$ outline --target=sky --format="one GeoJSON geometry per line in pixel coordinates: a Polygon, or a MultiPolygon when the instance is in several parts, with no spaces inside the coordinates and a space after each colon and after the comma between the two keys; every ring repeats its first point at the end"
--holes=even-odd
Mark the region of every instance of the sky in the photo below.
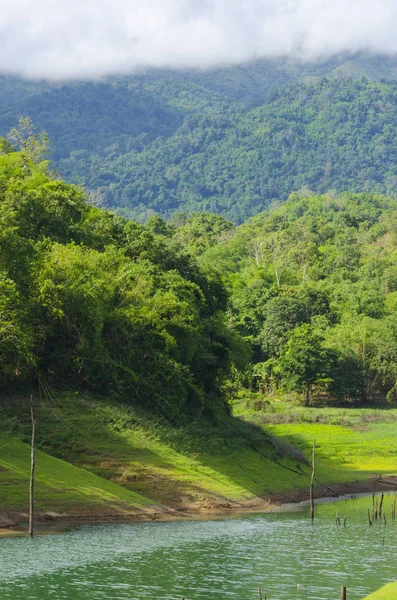
{"type": "Polygon", "coordinates": [[[397,0],[0,0],[0,73],[21,75],[28,78],[63,79],[90,79],[112,74],[130,73],[143,68],[202,68],[239,63],[259,57],[289,56],[310,60],[345,51],[367,50],[387,53],[397,51],[397,0]]]}

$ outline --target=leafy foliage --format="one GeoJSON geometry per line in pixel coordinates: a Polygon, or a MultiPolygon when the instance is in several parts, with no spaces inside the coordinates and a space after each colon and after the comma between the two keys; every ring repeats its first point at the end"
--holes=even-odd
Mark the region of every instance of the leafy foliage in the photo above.
{"type": "Polygon", "coordinates": [[[340,196],[329,194],[321,196],[293,194],[286,204],[258,215],[236,229],[230,238],[205,251],[200,260],[219,269],[230,292],[229,308],[231,325],[251,344],[253,351],[253,364],[245,384],[269,394],[291,390],[303,393],[307,404],[312,400],[370,402],[397,402],[397,331],[396,327],[397,293],[397,201],[381,196],[346,193],[340,196]]]}
{"type": "Polygon", "coordinates": [[[0,157],[0,313],[0,383],[4,390],[45,377],[54,387],[70,389],[82,388],[102,394],[111,394],[128,402],[141,405],[172,420],[180,420],[202,412],[209,413],[227,408],[223,387],[232,366],[238,340],[228,327],[225,318],[226,294],[219,276],[198,264],[169,233],[167,224],[157,220],[158,234],[154,222],[145,227],[89,205],[83,190],[48,176],[47,163],[37,161],[38,155],[31,156],[30,149],[35,140],[30,137],[22,152],[5,151],[0,157]]]}

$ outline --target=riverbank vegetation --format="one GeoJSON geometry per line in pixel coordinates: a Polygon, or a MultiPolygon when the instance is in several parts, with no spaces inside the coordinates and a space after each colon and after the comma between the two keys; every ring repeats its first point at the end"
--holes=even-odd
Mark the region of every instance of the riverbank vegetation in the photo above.
{"type": "MultiPolygon", "coordinates": [[[[74,393],[36,398],[37,444],[41,451],[37,460],[37,472],[41,474],[37,495],[37,511],[60,510],[65,493],[64,513],[74,514],[79,507],[83,515],[96,508],[97,514],[106,513],[105,501],[109,503],[109,511],[118,512],[128,511],[144,512],[148,502],[160,513],[159,504],[185,511],[240,509],[255,506],[255,497],[290,500],[309,490],[311,446],[314,438],[317,446],[316,494],[332,495],[332,485],[364,481],[372,477],[387,476],[396,473],[395,438],[397,434],[397,411],[378,411],[355,409],[350,419],[350,410],[322,409],[322,413],[331,423],[315,423],[318,413],[317,409],[306,409],[306,422],[273,425],[261,424],[260,413],[254,422],[245,422],[240,418],[222,417],[213,422],[201,418],[188,425],[174,427],[161,418],[141,412],[125,403],[74,393]],[[136,496],[132,497],[115,492],[118,485],[136,496]],[[100,482],[113,483],[112,489],[102,488],[100,482]],[[88,477],[88,472],[97,477],[96,483],[88,477]],[[94,495],[86,496],[92,487],[94,495]],[[69,465],[77,468],[70,472],[69,465]]],[[[1,487],[1,507],[5,512],[27,505],[28,496],[30,421],[29,398],[8,396],[2,399],[0,437],[0,463],[2,480],[8,484],[1,487]]]]}
{"type": "MultiPolygon", "coordinates": [[[[289,501],[306,498],[310,482],[312,441],[316,438],[316,495],[331,496],[335,489],[345,492],[372,488],[362,487],[369,478],[384,479],[397,472],[395,441],[397,433],[397,410],[331,409],[301,408],[302,414],[289,424],[287,412],[280,417],[278,424],[268,424],[266,413],[255,412],[255,417],[240,404],[238,417],[218,417],[213,423],[201,418],[187,425],[173,426],[162,418],[144,413],[122,402],[76,393],[53,394],[35,398],[38,447],[36,509],[39,515],[51,510],[72,517],[78,515],[95,516],[164,513],[165,506],[177,509],[181,515],[197,511],[249,510],[258,506],[258,498],[289,501]]],[[[28,498],[30,423],[29,397],[2,397],[0,435],[0,496],[3,516],[27,509],[28,498]]]]}
{"type": "Polygon", "coordinates": [[[229,292],[229,322],[252,349],[251,367],[238,377],[241,384],[258,396],[258,401],[280,400],[283,394],[300,394],[307,406],[313,402],[324,405],[335,403],[360,406],[389,403],[392,407],[396,402],[397,361],[396,298],[397,206],[395,200],[369,194],[317,195],[309,194],[293,194],[284,205],[275,207],[251,219],[215,246],[206,250],[199,260],[204,264],[210,264],[221,273],[229,292]]]}
{"type": "Polygon", "coordinates": [[[2,215],[1,234],[2,263],[1,386],[23,388],[34,380],[61,389],[76,389],[118,397],[176,422],[202,415],[228,411],[228,400],[242,390],[270,401],[288,393],[301,394],[305,403],[367,405],[372,403],[395,405],[397,373],[397,271],[395,265],[397,249],[397,212],[395,200],[368,194],[292,195],[285,205],[276,206],[237,228],[217,214],[176,215],[171,223],[154,216],[143,226],[90,205],[81,189],[50,177],[46,163],[36,159],[42,139],[30,134],[18,153],[5,141],[0,159],[2,215]]]}
{"type": "Polygon", "coordinates": [[[38,138],[32,136],[22,152],[13,152],[8,142],[3,141],[0,159],[1,245],[0,281],[0,303],[2,318],[0,325],[0,386],[5,390],[49,385],[59,389],[79,389],[116,397],[162,415],[169,420],[181,421],[199,414],[227,410],[224,386],[236,361],[244,363],[244,344],[226,323],[226,289],[215,271],[200,267],[194,257],[171,239],[156,233],[156,228],[166,228],[166,224],[154,222],[145,227],[90,206],[82,190],[49,176],[46,162],[35,163],[34,156],[38,138]]]}
{"type": "MultiPolygon", "coordinates": [[[[307,461],[314,437],[318,443],[317,485],[348,482],[397,472],[394,456],[397,365],[396,294],[397,212],[394,199],[366,194],[293,194],[284,206],[275,205],[238,228],[219,215],[178,213],[168,223],[155,215],[143,226],[91,205],[83,189],[56,179],[44,158],[47,137],[34,135],[28,119],[10,137],[21,149],[17,152],[8,140],[1,140],[0,169],[0,310],[0,339],[1,433],[5,440],[0,449],[2,476],[11,483],[2,487],[2,507],[24,505],[26,471],[19,471],[20,456],[26,456],[30,432],[28,397],[33,394],[37,423],[37,442],[43,454],[43,498],[51,498],[50,486],[84,497],[77,481],[86,471],[139,496],[121,497],[128,503],[162,502],[180,507],[208,508],[249,501],[258,496],[275,496],[308,487],[307,461]],[[53,456],[85,471],[65,471],[64,484],[52,479],[53,456]]],[[[117,492],[98,485],[98,499],[117,492]]]]}

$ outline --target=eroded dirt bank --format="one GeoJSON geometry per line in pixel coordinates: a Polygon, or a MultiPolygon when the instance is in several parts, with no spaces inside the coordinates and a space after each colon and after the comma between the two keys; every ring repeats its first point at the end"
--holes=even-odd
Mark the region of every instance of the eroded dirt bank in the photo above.
{"type": "MultiPolygon", "coordinates": [[[[235,502],[210,499],[199,502],[186,503],[169,506],[154,505],[145,509],[129,510],[122,509],[118,510],[113,508],[106,511],[96,512],[95,510],[78,512],[37,512],[35,516],[36,533],[59,533],[72,527],[84,524],[116,523],[183,520],[223,517],[251,512],[269,512],[285,505],[297,504],[309,500],[309,491],[302,489],[271,496],[257,497],[240,502],[235,502]]],[[[390,476],[386,478],[373,478],[363,481],[338,484],[317,486],[314,497],[318,499],[335,498],[366,493],[397,490],[397,476],[390,476]]],[[[7,511],[0,513],[0,537],[19,535],[27,535],[28,513],[7,511]]]]}

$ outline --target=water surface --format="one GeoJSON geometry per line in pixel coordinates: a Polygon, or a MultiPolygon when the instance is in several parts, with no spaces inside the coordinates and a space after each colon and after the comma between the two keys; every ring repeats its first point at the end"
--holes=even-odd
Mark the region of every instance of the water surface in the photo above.
{"type": "Polygon", "coordinates": [[[257,589],[260,585],[268,600],[338,600],[340,585],[347,585],[349,600],[357,600],[389,581],[397,580],[397,522],[391,521],[391,506],[395,494],[384,499],[388,525],[379,522],[372,527],[368,526],[367,509],[373,504],[370,497],[317,506],[317,516],[314,526],[310,525],[307,508],[292,512],[251,515],[230,519],[184,522],[86,526],[62,535],[39,536],[34,538],[10,538],[0,540],[0,599],[71,600],[115,599],[144,600],[148,599],[179,600],[183,596],[188,600],[258,599],[257,589]],[[347,528],[337,527],[335,523],[336,510],[341,518],[347,515],[347,528]]]}

